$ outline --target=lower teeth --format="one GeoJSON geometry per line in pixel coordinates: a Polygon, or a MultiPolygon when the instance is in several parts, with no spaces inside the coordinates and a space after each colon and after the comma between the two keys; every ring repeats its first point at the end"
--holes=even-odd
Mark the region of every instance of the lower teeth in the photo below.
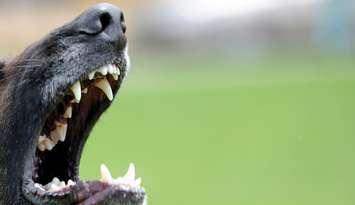
{"type": "MultiPolygon", "coordinates": [[[[112,185],[120,186],[123,189],[128,190],[132,188],[137,188],[141,186],[141,178],[139,178],[135,179],[135,168],[134,164],[130,163],[127,173],[122,177],[119,177],[115,179],[113,178],[112,177],[110,172],[106,165],[102,164],[101,167],[101,178],[100,182],[105,183],[112,185]]],[[[52,193],[59,192],[66,188],[69,188],[77,184],[74,181],[70,180],[66,183],[64,181],[60,181],[57,177],[54,177],[52,181],[46,185],[42,185],[36,182],[33,186],[40,190],[52,193]]]]}

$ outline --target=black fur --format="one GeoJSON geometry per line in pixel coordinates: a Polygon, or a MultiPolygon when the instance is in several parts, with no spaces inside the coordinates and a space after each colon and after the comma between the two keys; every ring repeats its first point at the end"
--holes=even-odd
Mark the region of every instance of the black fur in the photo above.
{"type": "MultiPolygon", "coordinates": [[[[0,205],[12,204],[19,205],[33,204],[34,202],[29,200],[23,187],[23,178],[26,172],[26,163],[30,163],[34,154],[37,137],[44,122],[50,112],[66,93],[68,86],[72,84],[102,65],[113,63],[125,67],[125,62],[123,51],[126,45],[125,35],[115,35],[124,32],[124,28],[106,27],[87,21],[89,11],[87,11],[73,21],[55,30],[39,41],[27,48],[23,53],[7,64],[0,63],[0,205]]],[[[80,133],[86,138],[102,112],[109,106],[108,102],[98,106],[96,112],[91,113],[87,122],[87,127],[80,133]]],[[[38,202],[37,204],[67,204],[50,200],[45,203],[38,202]]],[[[114,89],[115,94],[119,86],[114,89]]]]}

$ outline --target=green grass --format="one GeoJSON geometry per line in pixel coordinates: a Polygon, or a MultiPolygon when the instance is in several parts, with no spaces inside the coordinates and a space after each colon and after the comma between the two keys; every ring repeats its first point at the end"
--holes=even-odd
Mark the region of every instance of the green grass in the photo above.
{"type": "Polygon", "coordinates": [[[355,76],[354,61],[350,59],[274,59],[257,62],[237,62],[211,58],[192,60],[165,59],[152,63],[150,59],[139,58],[121,92],[119,98],[97,124],[85,149],[81,166],[81,177],[92,179],[99,178],[99,165],[103,162],[109,166],[113,175],[118,176],[124,174],[130,161],[136,163],[138,175],[142,177],[151,205],[178,205],[187,204],[216,205],[220,204],[265,205],[298,205],[302,204],[317,205],[355,205],[355,76]]]}

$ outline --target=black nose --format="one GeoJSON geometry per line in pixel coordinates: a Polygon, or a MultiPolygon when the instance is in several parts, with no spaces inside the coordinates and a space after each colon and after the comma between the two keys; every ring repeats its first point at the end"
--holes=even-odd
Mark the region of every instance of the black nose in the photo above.
{"type": "Polygon", "coordinates": [[[114,42],[120,41],[124,37],[126,30],[126,26],[123,13],[121,9],[111,4],[107,3],[101,3],[90,8],[84,12],[74,21],[77,26],[79,32],[83,34],[92,35],[102,35],[110,40],[114,42]]]}

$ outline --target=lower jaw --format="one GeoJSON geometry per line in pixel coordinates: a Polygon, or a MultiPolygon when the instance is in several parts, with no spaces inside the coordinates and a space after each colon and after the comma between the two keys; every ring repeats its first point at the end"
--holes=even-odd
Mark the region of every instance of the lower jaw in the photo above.
{"type": "Polygon", "coordinates": [[[101,179],[96,181],[83,181],[77,180],[63,185],[64,182],[60,182],[55,180],[49,183],[44,187],[34,182],[31,178],[27,177],[24,178],[23,188],[23,192],[26,198],[34,204],[72,204],[83,205],[106,204],[125,204],[140,205],[144,203],[145,199],[145,192],[143,187],[141,187],[141,178],[135,179],[135,169],[133,164],[131,164],[127,172],[123,177],[113,178],[109,170],[105,165],[101,165],[101,179]]]}

